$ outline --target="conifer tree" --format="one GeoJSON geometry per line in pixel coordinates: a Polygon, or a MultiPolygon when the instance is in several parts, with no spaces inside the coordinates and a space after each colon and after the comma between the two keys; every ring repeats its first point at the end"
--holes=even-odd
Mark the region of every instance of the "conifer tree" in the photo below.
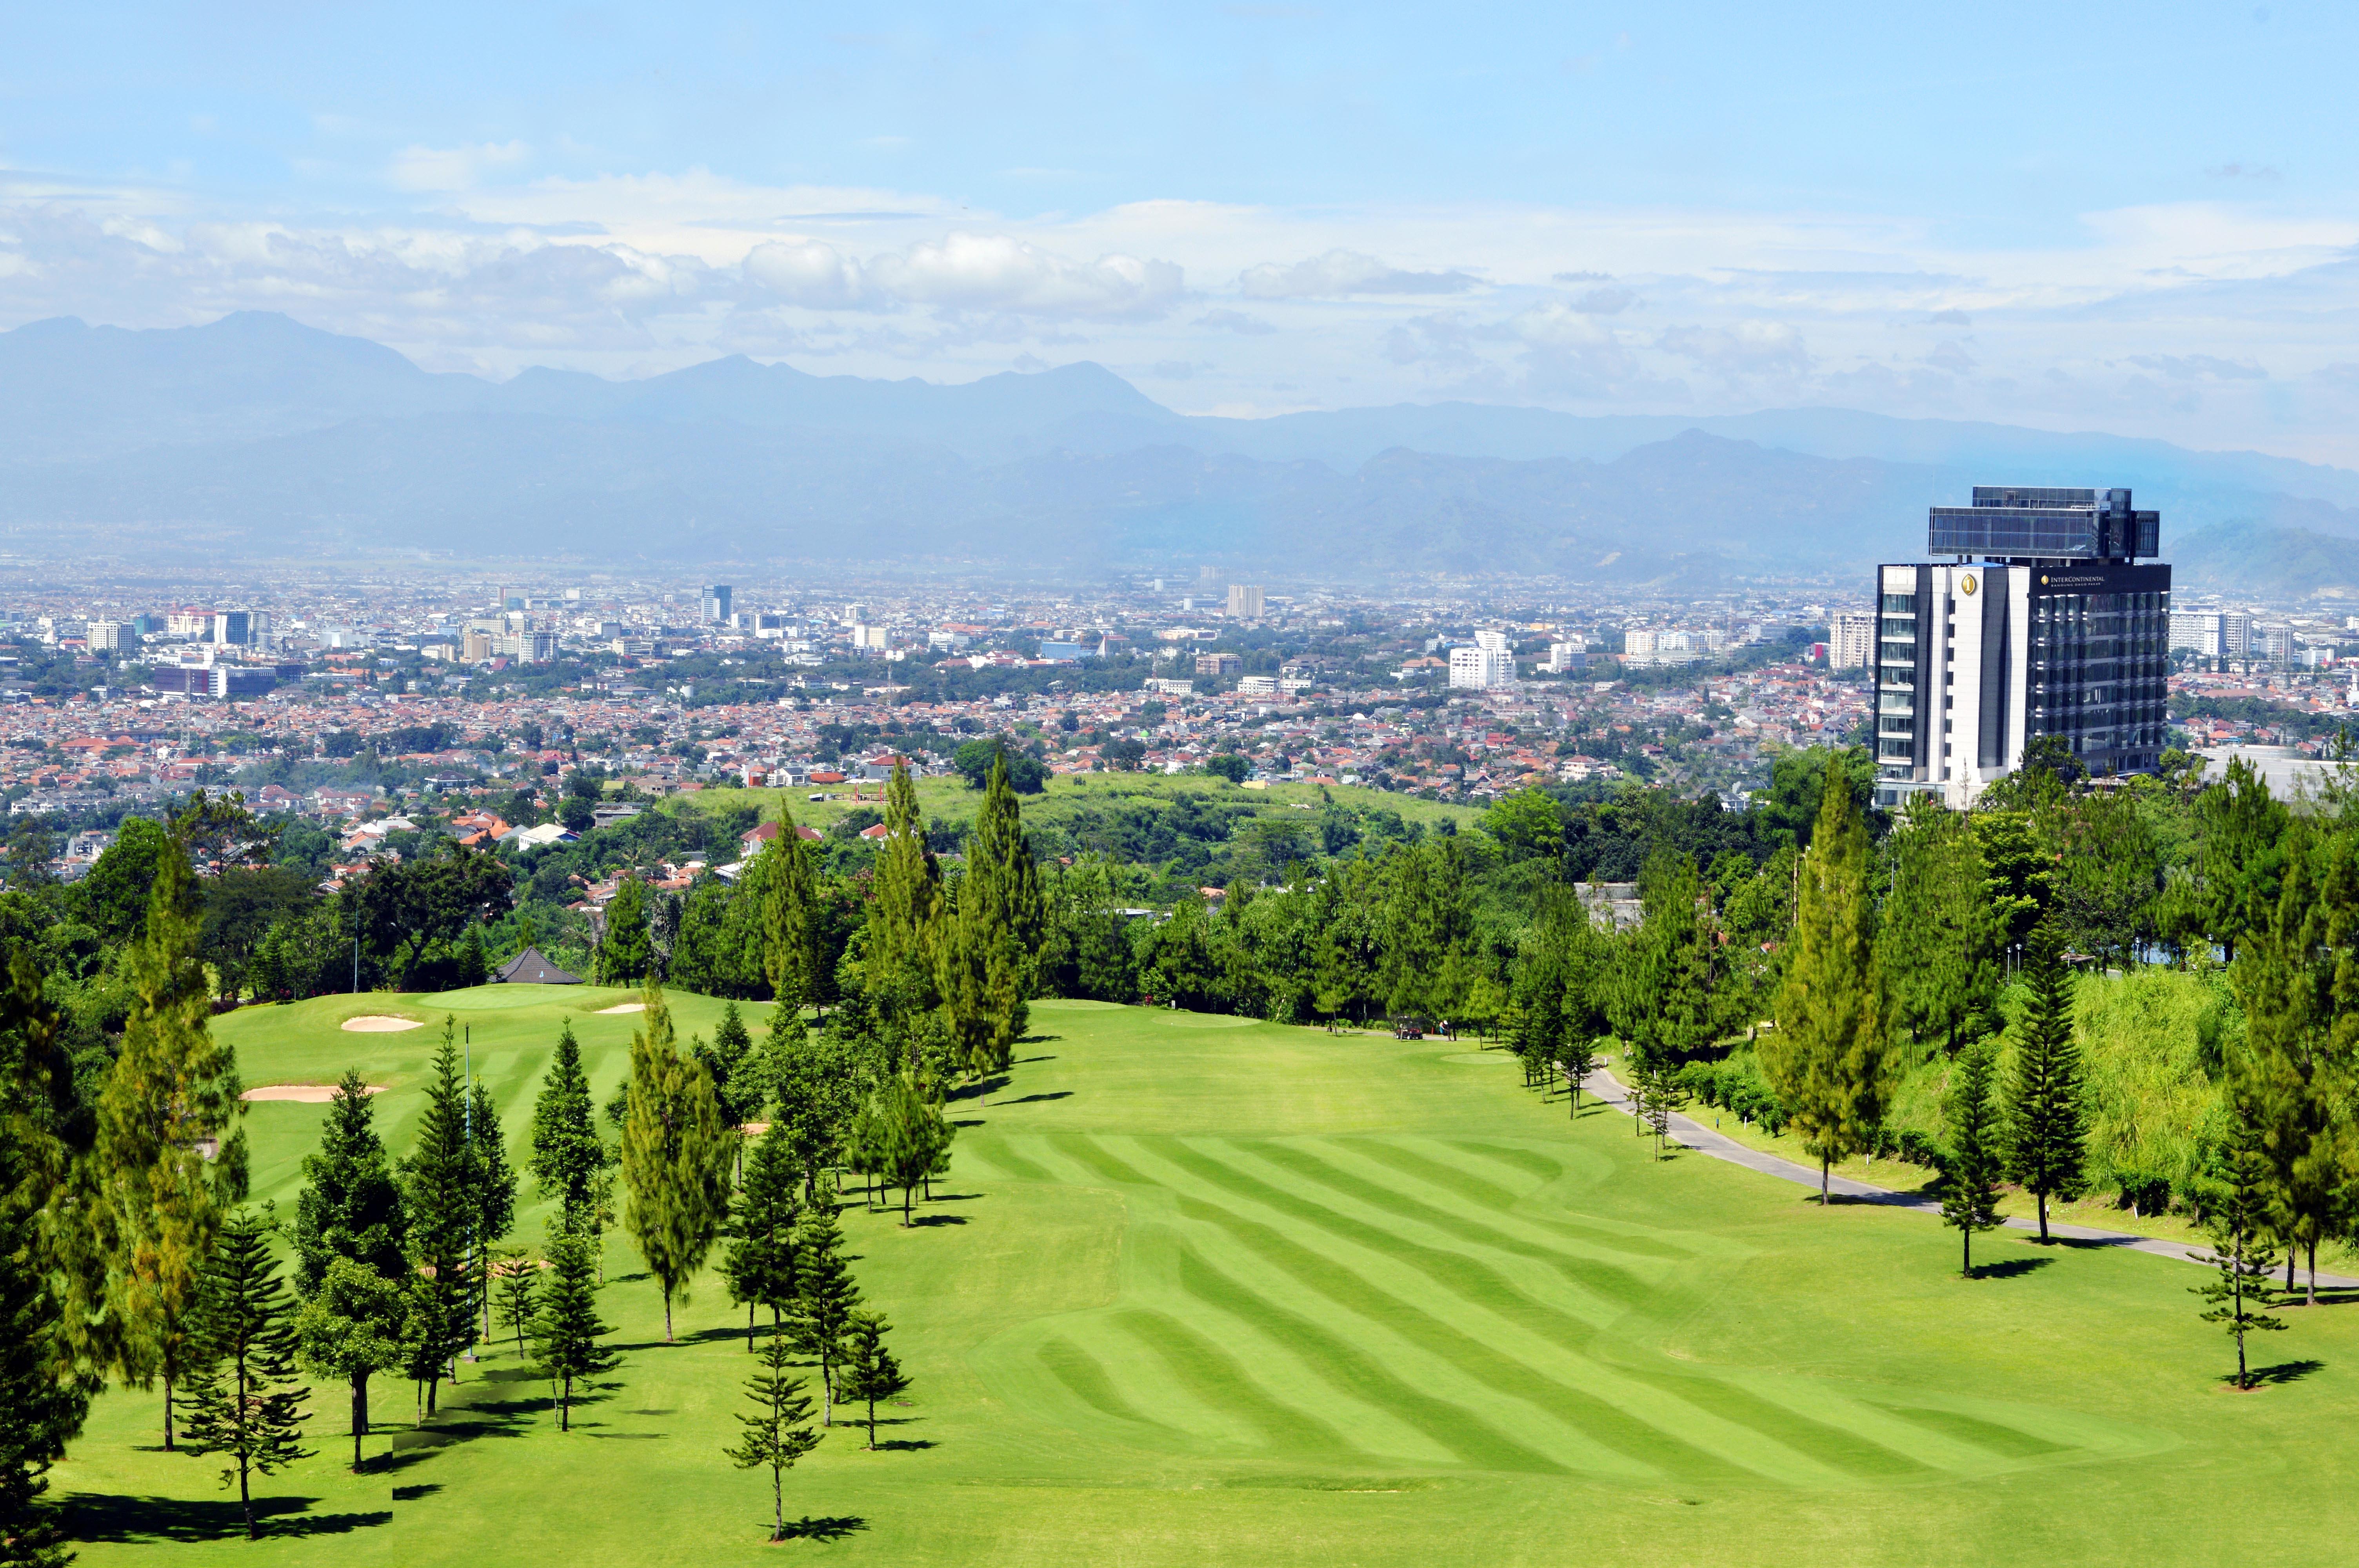
{"type": "Polygon", "coordinates": [[[299,1296],[308,1299],[320,1289],[332,1262],[339,1257],[352,1260],[387,1280],[398,1280],[406,1271],[407,1220],[400,1185],[374,1121],[372,1098],[359,1071],[346,1070],[330,1104],[319,1151],[303,1158],[305,1184],[299,1196],[291,1238],[296,1257],[295,1283],[299,1296]]]}
{"type": "Polygon", "coordinates": [[[773,1098],[772,1123],[786,1128],[796,1170],[800,1173],[806,1204],[816,1202],[821,1174],[837,1156],[843,1131],[855,1109],[853,1076],[830,1049],[827,1036],[814,1042],[799,1013],[782,1007],[774,1011],[765,1050],[763,1071],[773,1098]]]}
{"type": "Polygon", "coordinates": [[[599,979],[604,984],[636,984],[647,978],[654,968],[656,954],[648,923],[647,894],[644,884],[636,874],[624,876],[604,912],[603,935],[596,952],[596,969],[599,979]]]}
{"type": "Polygon", "coordinates": [[[621,1162],[627,1193],[623,1218],[665,1296],[666,1341],[673,1340],[673,1303],[686,1297],[688,1282],[703,1264],[728,1217],[730,1164],[738,1141],[724,1120],[708,1072],[679,1052],[660,988],[651,982],[646,989],[642,1024],[634,1033],[628,1110],[624,1128],[621,1162]]]}
{"type": "Polygon", "coordinates": [[[613,1162],[614,1154],[597,1131],[593,1098],[570,1021],[561,1023],[560,1036],[533,1111],[529,1167],[542,1195],[558,1203],[560,1228],[571,1233],[595,1235],[595,1190],[599,1175],[613,1162]]]}
{"type": "Polygon", "coordinates": [[[243,1109],[234,1050],[210,1036],[210,987],[197,950],[202,902],[187,855],[176,838],[158,856],[144,928],[128,961],[132,998],[119,1054],[98,1104],[94,1143],[76,1177],[85,1198],[74,1205],[68,1249],[103,1267],[63,1270],[70,1282],[103,1280],[104,1300],[70,1303],[67,1315],[89,1357],[140,1388],[163,1380],[163,1446],[175,1447],[174,1400],[189,1353],[201,1272],[212,1253],[223,1209],[244,1195],[234,1190],[244,1165],[244,1131],[224,1141],[210,1173],[199,1145],[218,1138],[243,1109]]]}
{"type": "Polygon", "coordinates": [[[925,843],[915,787],[905,767],[897,765],[887,787],[885,826],[887,831],[873,876],[863,961],[866,993],[877,1010],[878,1022],[908,1071],[921,1067],[916,1036],[921,1016],[933,1012],[941,1001],[935,973],[944,908],[939,868],[925,843]]]}
{"type": "Polygon", "coordinates": [[[432,1371],[421,1376],[416,1368],[448,1366],[473,1339],[475,1294],[470,1270],[479,1214],[472,1182],[478,1169],[476,1152],[469,1141],[467,1094],[460,1075],[454,1019],[447,1017],[413,1151],[402,1166],[414,1282],[410,1287],[414,1359],[412,1375],[424,1385],[426,1413],[434,1412],[440,1376],[432,1371]]]}
{"type": "Polygon", "coordinates": [[[295,1321],[296,1344],[302,1363],[321,1375],[343,1379],[349,1385],[353,1468],[358,1472],[364,1465],[363,1443],[371,1427],[368,1396],[369,1379],[379,1371],[405,1366],[408,1357],[404,1339],[409,1300],[405,1281],[378,1273],[372,1266],[350,1257],[332,1255],[320,1281],[306,1293],[295,1321]]]}
{"type": "Polygon", "coordinates": [[[517,1175],[507,1156],[504,1129],[487,1087],[478,1079],[472,1088],[469,1122],[471,1225],[470,1273],[483,1316],[483,1337],[490,1338],[490,1280],[487,1264],[493,1249],[506,1238],[513,1224],[517,1175]]]}
{"type": "Polygon", "coordinates": [[[1828,1202],[1828,1178],[1832,1162],[1867,1146],[1883,1117],[1890,1083],[1882,978],[1875,946],[1875,913],[1866,878],[1867,840],[1846,769],[1830,761],[1813,838],[1799,867],[1799,892],[1791,958],[1777,996],[1777,1028],[1756,1047],[1765,1075],[1809,1150],[1821,1161],[1821,1204],[1828,1202]]]}
{"type": "Polygon", "coordinates": [[[541,1265],[522,1248],[508,1248],[494,1261],[492,1271],[496,1280],[497,1313],[500,1323],[514,1333],[519,1359],[526,1354],[525,1332],[537,1317],[541,1265]]]}
{"type": "Polygon", "coordinates": [[[2258,1130],[2242,1107],[2231,1141],[2223,1154],[2225,1193],[2205,1216],[2205,1229],[2213,1252],[2214,1280],[2190,1290],[2209,1303],[2201,1320],[2221,1325],[2235,1341],[2237,1356],[2236,1387],[2245,1390],[2253,1387],[2246,1352],[2246,1335],[2284,1329],[2284,1320],[2267,1313],[2268,1280],[2277,1260],[2267,1236],[2268,1163],[2258,1130]]]}
{"type": "Polygon", "coordinates": [[[830,1203],[806,1210],[796,1238],[797,1296],[788,1336],[794,1349],[820,1364],[822,1386],[822,1425],[832,1425],[835,1368],[841,1365],[853,1312],[860,1303],[860,1293],[842,1254],[842,1237],[830,1203]]]}
{"type": "MultiPolygon", "coordinates": [[[[48,1471],[80,1431],[98,1379],[92,1376],[60,1376],[62,1305],[41,1277],[39,1238],[27,1185],[39,1180],[26,1131],[16,1116],[0,1115],[0,1562],[32,1568],[63,1568],[71,1557],[45,1500],[48,1471]]],[[[21,1083],[5,1087],[30,1095],[45,1091],[48,1086],[21,1083]]]]}
{"type": "Polygon", "coordinates": [[[253,1474],[270,1475],[310,1454],[299,1445],[307,1389],[294,1385],[296,1342],[284,1290],[270,1253],[265,1223],[242,1209],[226,1220],[204,1272],[198,1355],[188,1373],[187,1448],[192,1455],[224,1454],[232,1461],[222,1472],[223,1487],[236,1480],[248,1540],[260,1537],[249,1489],[253,1474]]]}
{"type": "Polygon", "coordinates": [[[762,852],[769,865],[762,879],[763,969],[780,1011],[794,1011],[821,1003],[826,998],[824,946],[817,874],[809,848],[801,838],[788,811],[781,803],[778,834],[762,852]]]}
{"type": "Polygon", "coordinates": [[[864,1308],[853,1310],[849,1320],[842,1391],[846,1402],[865,1403],[869,1451],[875,1450],[876,1403],[908,1390],[910,1382],[883,1341],[891,1325],[880,1311],[864,1308]]]}
{"type": "Polygon", "coordinates": [[[2060,938],[2052,922],[2043,920],[2027,940],[2023,979],[2028,992],[2016,1039],[2008,1108],[2011,1171],[2019,1184],[2037,1198],[2040,1241],[2049,1242],[2048,1206],[2051,1197],[2074,1197],[2082,1188],[2085,1154],[2081,1056],[2074,1036],[2071,975],[2062,960],[2060,938]]]}
{"type": "Polygon", "coordinates": [[[617,1366],[620,1358],[600,1342],[611,1329],[597,1317],[592,1260],[586,1238],[570,1234],[557,1237],[550,1242],[550,1271],[533,1333],[540,1359],[555,1385],[560,1431],[570,1431],[570,1411],[576,1401],[575,1387],[617,1366]]]}
{"type": "Polygon", "coordinates": [[[455,957],[457,984],[461,989],[484,985],[488,975],[488,964],[483,943],[480,925],[471,919],[463,937],[458,945],[455,957]]]}
{"type": "Polygon", "coordinates": [[[776,1336],[766,1346],[762,1370],[747,1380],[745,1388],[757,1413],[737,1416],[746,1428],[738,1444],[724,1451],[740,1469],[766,1468],[772,1473],[774,1509],[773,1542],[787,1539],[783,1518],[783,1473],[817,1446],[822,1435],[809,1428],[810,1400],[802,1392],[803,1380],[787,1373],[788,1346],[776,1336]]]}
{"type": "Polygon", "coordinates": [[[1953,1056],[1962,1033],[1993,1012],[1999,981],[1998,949],[2003,931],[1989,893],[1982,849],[1966,816],[1948,809],[1928,794],[1912,796],[1886,847],[1892,860],[1891,895],[1882,921],[1883,965],[1890,990],[1894,1022],[1915,1036],[1939,1038],[1953,1056]]]}
{"type": "Polygon", "coordinates": [[[731,1212],[731,1241],[723,1264],[733,1299],[745,1304],[748,1314],[747,1349],[754,1351],[755,1309],[765,1305],[773,1312],[774,1332],[797,1297],[795,1233],[801,1208],[790,1131],[783,1121],[774,1121],[756,1143],[731,1212]]]}
{"type": "Polygon", "coordinates": [[[1998,1181],[2002,1164],[1997,1108],[1994,1088],[1995,1068],[1993,1046],[1985,1040],[1967,1048],[1958,1060],[1945,1111],[1950,1133],[1950,1147],[1945,1166],[1946,1188],[1940,1207],[1943,1223],[1961,1231],[1962,1278],[1973,1278],[1971,1248],[1973,1235],[2000,1227],[1998,1181]]]}
{"type": "Polygon", "coordinates": [[[2347,957],[2354,901],[2347,840],[2333,838],[2313,847],[2306,821],[2290,833],[2283,886],[2275,906],[2248,933],[2230,974],[2247,1021],[2246,1048],[2235,1060],[2234,1092],[2254,1121],[2267,1162],[2269,1213],[2273,1229],[2288,1245],[2288,1289],[2295,1251],[2306,1252],[2310,1275],[2309,1304],[2316,1304],[2316,1257],[2319,1245],[2347,1227],[2354,1138],[2348,1093],[2348,1047],[2359,1040],[2359,991],[2347,957]],[[2310,862],[2314,851],[2329,869],[2321,880],[2310,862]]]}
{"type": "Polygon", "coordinates": [[[972,972],[975,1071],[1004,1071],[1028,1021],[1025,1001],[1034,983],[1034,959],[1046,935],[1046,917],[1037,865],[1002,752],[995,754],[983,801],[965,845],[967,874],[958,889],[960,967],[972,972]]]}

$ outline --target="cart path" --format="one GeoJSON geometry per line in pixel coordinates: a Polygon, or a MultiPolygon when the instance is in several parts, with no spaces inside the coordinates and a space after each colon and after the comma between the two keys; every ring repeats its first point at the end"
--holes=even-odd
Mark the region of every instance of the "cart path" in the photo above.
{"type": "MultiPolygon", "coordinates": [[[[1705,1154],[1769,1176],[1815,1189],[1821,1184],[1819,1170],[1745,1146],[1688,1117],[1674,1113],[1669,1118],[1670,1140],[1705,1154]]],[[[2118,1247],[2207,1267],[2213,1261],[2210,1249],[2122,1232],[2050,1220],[2050,1236],[2075,1241],[2118,1247]]],[[[1826,1184],[1831,1193],[1857,1202],[1901,1208],[1938,1216],[1941,1207],[1938,1200],[1884,1188],[1843,1176],[1831,1176],[1826,1184]]],[[[1627,1113],[1631,1110],[1628,1094],[1611,1075],[1601,1068],[1582,1080],[1582,1088],[1600,1100],[1627,1113]]],[[[2315,1278],[2319,1289],[2359,1290],[2359,1279],[2321,1272],[2315,1278]]],[[[2011,1229],[2037,1231],[2036,1220],[2013,1217],[2003,1222],[2011,1229]]]]}

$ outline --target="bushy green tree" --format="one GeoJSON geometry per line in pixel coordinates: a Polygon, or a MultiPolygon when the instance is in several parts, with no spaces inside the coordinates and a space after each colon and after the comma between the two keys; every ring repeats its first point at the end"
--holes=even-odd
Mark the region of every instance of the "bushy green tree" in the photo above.
{"type": "Polygon", "coordinates": [[[344,1380],[349,1388],[353,1467],[357,1473],[364,1465],[363,1442],[370,1430],[369,1380],[375,1373],[405,1365],[404,1333],[409,1303],[405,1283],[350,1257],[332,1255],[318,1282],[306,1292],[295,1321],[296,1342],[302,1363],[321,1375],[344,1380]]]}
{"type": "MultiPolygon", "coordinates": [[[[40,1179],[19,1114],[0,1113],[0,1563],[34,1568],[61,1568],[71,1558],[45,1498],[48,1472],[82,1426],[96,1378],[70,1372],[63,1365],[62,1304],[42,1276],[42,1252],[33,1202],[40,1179]]],[[[6,1088],[28,1098],[47,1087],[19,1080],[6,1088]]]]}
{"type": "Polygon", "coordinates": [[[329,1108],[319,1151],[303,1158],[304,1185],[299,1196],[291,1239],[296,1257],[295,1281],[299,1294],[308,1298],[319,1289],[335,1258],[351,1259],[386,1279],[398,1279],[405,1271],[407,1221],[400,1184],[375,1125],[371,1090],[359,1071],[349,1068],[338,1084],[329,1108]]]}
{"type": "Polygon", "coordinates": [[[1988,892],[1982,852],[1968,818],[1923,794],[1913,796],[1885,847],[1890,864],[1890,895],[1881,923],[1882,967],[1889,987],[1893,1022],[1915,1037],[1939,1039],[1954,1056],[1962,1035],[1992,1017],[1999,979],[1999,927],[1988,892]]]}
{"type": "Polygon", "coordinates": [[[603,983],[611,985],[634,985],[647,978],[655,965],[655,950],[649,926],[647,890],[636,875],[625,875],[605,908],[603,933],[596,952],[597,977],[603,983]]]}
{"type": "Polygon", "coordinates": [[[266,1224],[242,1210],[226,1220],[204,1271],[198,1349],[188,1374],[187,1447],[191,1455],[224,1454],[231,1460],[222,1472],[223,1487],[236,1480],[248,1540],[260,1538],[250,1491],[251,1476],[273,1474],[310,1454],[299,1445],[309,1389],[295,1385],[296,1342],[282,1281],[270,1254],[266,1224]]]}

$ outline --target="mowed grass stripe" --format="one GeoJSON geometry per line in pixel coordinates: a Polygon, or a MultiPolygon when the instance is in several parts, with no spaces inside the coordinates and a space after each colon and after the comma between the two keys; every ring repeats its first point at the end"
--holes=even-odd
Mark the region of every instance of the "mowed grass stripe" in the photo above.
{"type": "Polygon", "coordinates": [[[1851,1440],[1825,1441],[1815,1424],[1771,1404],[1771,1421],[1749,1421],[1727,1412],[1732,1402],[1683,1400],[1677,1390],[1580,1355],[1593,1333],[1585,1323],[1516,1289],[1497,1275],[1466,1292],[1451,1281],[1451,1268],[1472,1261],[1462,1254],[1436,1252],[1276,1188],[1194,1148],[1181,1148],[1184,1167],[1229,1190],[1205,1195],[1237,1225],[1240,1238],[1266,1250],[1274,1266],[1301,1273],[1308,1286],[1380,1321],[1502,1395],[1544,1408],[1591,1440],[1645,1463],[1673,1468],[1674,1454],[1690,1456],[1679,1473],[1699,1476],[1739,1471],[1805,1485],[1836,1484],[1860,1474],[1851,1440]],[[1301,1246],[1277,1228],[1234,1209],[1239,1199],[1333,1234],[1332,1220],[1366,1240],[1363,1249],[1386,1250],[1434,1282],[1437,1292],[1424,1299],[1402,1294],[1374,1275],[1301,1246]]]}
{"type": "Polygon", "coordinates": [[[1073,1339],[1060,1335],[1048,1338],[1033,1351],[1040,1364],[1076,1398],[1103,1415],[1151,1427],[1162,1427],[1131,1404],[1111,1379],[1103,1362],[1073,1339]]]}
{"type": "MultiPolygon", "coordinates": [[[[1260,1445],[1292,1456],[1314,1461],[1358,1464],[1371,1455],[1349,1444],[1332,1425],[1271,1396],[1239,1360],[1208,1336],[1169,1313],[1142,1308],[1117,1309],[1110,1321],[1158,1357],[1173,1376],[1201,1401],[1235,1415],[1256,1430],[1260,1445]]],[[[1189,1262],[1184,1257],[1181,1264],[1183,1277],[1189,1262]]]]}
{"type": "MultiPolygon", "coordinates": [[[[1620,1253],[1676,1262],[1690,1260],[1702,1255],[1698,1249],[1655,1236],[1638,1235],[1582,1218],[1534,1209],[1532,1201],[1547,1184],[1518,1198],[1513,1217],[1545,1233],[1560,1233],[1620,1253]]],[[[1462,1141],[1421,1139],[1393,1140],[1356,1137],[1330,1140],[1331,1143],[1383,1162],[1407,1175],[1419,1176],[1425,1171],[1458,1169],[1430,1157],[1424,1152],[1454,1149],[1477,1158],[1495,1157],[1503,1151],[1492,1146],[1469,1144],[1462,1141]]],[[[1566,1168],[1543,1160],[1538,1162],[1561,1173],[1566,1168]]]]}
{"type": "Polygon", "coordinates": [[[1877,1443],[1850,1428],[1811,1417],[1725,1380],[1704,1374],[1683,1374],[1635,1366],[1621,1367],[1624,1375],[1810,1454],[1851,1476],[1866,1480],[1894,1480],[1931,1475],[1937,1467],[1877,1443]]]}
{"type": "Polygon", "coordinates": [[[1114,1399],[1139,1413],[1136,1418],[1178,1440],[1182,1448],[1200,1448],[1203,1444],[1250,1447],[1260,1442],[1259,1428],[1215,1388],[1209,1395],[1194,1376],[1151,1351],[1125,1318],[1132,1308],[1115,1306],[1072,1318],[1060,1325],[1060,1335],[1101,1368],[1114,1399]]]}
{"type": "MultiPolygon", "coordinates": [[[[1205,1165],[1188,1167],[1198,1175],[1357,1245],[1407,1260],[1416,1259],[1439,1283],[1448,1282],[1437,1270],[1460,1274],[1472,1261],[1462,1250],[1445,1250],[1415,1241],[1394,1226],[1419,1222],[1456,1248],[1475,1245],[1546,1266],[1563,1277],[1594,1305],[1594,1317],[1566,1327],[1583,1337],[1622,1312],[1644,1306],[1653,1295],[1649,1283],[1612,1264],[1552,1249],[1336,1169],[1305,1150],[1286,1143],[1192,1147],[1188,1152],[1205,1165]],[[1382,1223],[1372,1223],[1295,1186],[1283,1185],[1212,1154],[1212,1150],[1236,1154],[1250,1153],[1285,1173],[1358,1202],[1379,1216],[1382,1223]]],[[[1511,1289],[1502,1276],[1484,1269],[1496,1288],[1511,1289]]],[[[1479,1300],[1495,1287],[1486,1282],[1473,1292],[1479,1300]]]]}
{"type": "MultiPolygon", "coordinates": [[[[1339,1302],[1323,1319],[1286,1306],[1266,1292],[1241,1282],[1212,1266],[1203,1254],[1192,1249],[1182,1258],[1181,1282],[1190,1294],[1219,1310],[1253,1316],[1272,1337],[1321,1366],[1328,1376],[1357,1394],[1386,1408],[1456,1462],[1475,1468],[1519,1473],[1557,1474],[1577,1469],[1644,1472],[1602,1446],[1584,1443],[1574,1463],[1562,1462],[1507,1435],[1469,1404],[1412,1387],[1392,1367],[1414,1368],[1419,1360],[1413,1346],[1364,1347],[1341,1332],[1350,1315],[1339,1302]]],[[[1243,1221],[1183,1195],[1178,1200],[1184,1215],[1225,1230],[1243,1221]]],[[[1369,1320],[1379,1328],[1398,1326],[1382,1320],[1369,1320]]]]}
{"type": "Polygon", "coordinates": [[[1901,1419],[1923,1426],[2008,1460],[2032,1460],[2074,1452],[2071,1446],[2048,1440],[2020,1429],[1952,1411],[1893,1404],[1879,1400],[1868,1401],[1901,1419]]]}
{"type": "MultiPolygon", "coordinates": [[[[1747,1432],[1724,1430],[1694,1411],[1662,1409],[1666,1421],[1650,1420],[1582,1385],[1594,1368],[1561,1346],[1500,1325],[1440,1281],[1424,1298],[1390,1286],[1379,1275],[1401,1271],[1382,1260],[1372,1273],[1315,1250],[1263,1219],[1239,1211],[1235,1196],[1216,1191],[1198,1196],[1183,1191],[1178,1199],[1183,1217],[1216,1227],[1309,1299],[1292,1312],[1321,1347],[1349,1336],[1356,1355],[1372,1356],[1426,1384],[1465,1422],[1527,1410],[1519,1435],[1582,1471],[1733,1476],[1741,1469],[1817,1481],[1833,1479],[1799,1455],[1775,1450],[1747,1432]],[[1454,1303],[1459,1314],[1496,1333],[1503,1327],[1525,1343],[1526,1357],[1509,1355],[1435,1313],[1454,1303]],[[1666,1422],[1701,1424],[1734,1454],[1727,1458],[1671,1434],[1666,1422]]],[[[1255,1280],[1240,1284],[1279,1307],[1280,1287],[1255,1280]]],[[[1640,1388],[1637,1400],[1665,1408],[1659,1396],[1640,1388]]],[[[1447,1428],[1434,1433],[1449,1442],[1447,1428]]]]}
{"type": "Polygon", "coordinates": [[[960,1140],[956,1148],[956,1155],[977,1159],[995,1172],[1013,1179],[1030,1182],[1048,1183],[1057,1180],[1050,1173],[1012,1148],[1008,1138],[1003,1135],[982,1134],[960,1140]]]}

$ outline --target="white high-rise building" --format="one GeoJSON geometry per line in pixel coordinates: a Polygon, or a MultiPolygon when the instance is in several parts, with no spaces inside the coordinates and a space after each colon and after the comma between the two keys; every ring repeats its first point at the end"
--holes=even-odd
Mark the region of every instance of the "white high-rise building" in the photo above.
{"type": "Polygon", "coordinates": [[[1229,617],[1242,619],[1260,619],[1265,613],[1265,590],[1260,585],[1233,584],[1228,589],[1227,611],[1229,617]]]}
{"type": "Polygon", "coordinates": [[[1485,647],[1479,643],[1472,646],[1458,646],[1450,650],[1450,687],[1454,689],[1486,689],[1512,685],[1515,679],[1515,664],[1513,654],[1502,648],[1485,647]]]}
{"type": "Polygon", "coordinates": [[[1873,612],[1842,612],[1831,617],[1829,643],[1830,667],[1834,670],[1867,668],[1875,663],[1876,617],[1873,612]]]}

